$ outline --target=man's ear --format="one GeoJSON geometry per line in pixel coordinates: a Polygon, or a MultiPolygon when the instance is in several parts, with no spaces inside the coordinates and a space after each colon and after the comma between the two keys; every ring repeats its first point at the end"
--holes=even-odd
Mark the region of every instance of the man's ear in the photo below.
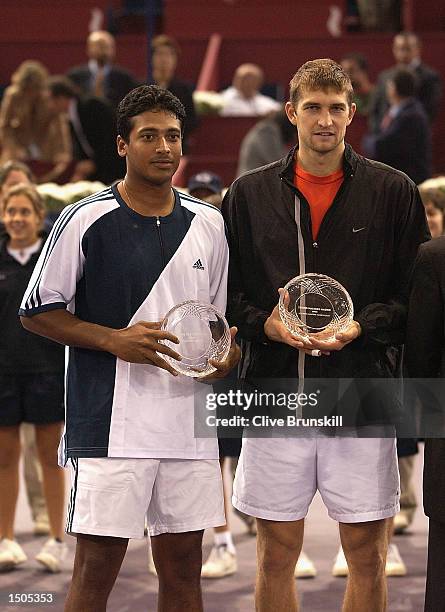
{"type": "Polygon", "coordinates": [[[353,118],[356,111],[356,104],[352,102],[349,111],[349,115],[347,125],[349,126],[352,121],[353,118]]]}
{"type": "Polygon", "coordinates": [[[285,103],[285,111],[290,122],[295,126],[297,126],[297,117],[295,108],[293,104],[289,101],[285,103]]]}
{"type": "Polygon", "coordinates": [[[119,134],[117,137],[117,151],[119,156],[122,157],[126,157],[128,144],[126,142],[119,134]]]}

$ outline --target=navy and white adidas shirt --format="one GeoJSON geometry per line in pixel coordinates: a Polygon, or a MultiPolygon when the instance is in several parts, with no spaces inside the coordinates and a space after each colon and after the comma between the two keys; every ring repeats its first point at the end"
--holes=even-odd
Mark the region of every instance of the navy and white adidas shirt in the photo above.
{"type": "MultiPolygon", "coordinates": [[[[211,303],[224,313],[226,306],[228,252],[223,219],[219,209],[176,191],[173,213],[165,217],[144,217],[129,208],[114,186],[65,208],[54,226],[37,263],[22,302],[19,315],[30,316],[57,308],[67,309],[81,320],[117,329],[129,326],[139,321],[160,321],[173,305],[186,300],[195,299],[211,303]]],[[[109,353],[70,347],[66,383],[66,425],[62,440],[60,461],[64,464],[68,457],[110,457],[218,459],[217,439],[194,439],[194,380],[184,376],[174,377],[166,371],[150,365],[127,363],[109,353]]]]}

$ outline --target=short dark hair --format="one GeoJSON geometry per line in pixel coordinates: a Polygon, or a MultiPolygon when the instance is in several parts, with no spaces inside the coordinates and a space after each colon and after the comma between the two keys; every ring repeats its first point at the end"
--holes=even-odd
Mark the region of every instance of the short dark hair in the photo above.
{"type": "Polygon", "coordinates": [[[132,118],[147,111],[164,111],[173,115],[179,120],[182,130],[185,121],[186,113],[183,105],[177,97],[167,90],[155,85],[143,85],[134,89],[127,94],[119,104],[117,110],[117,133],[127,142],[132,128],[132,118]]]}
{"type": "Polygon", "coordinates": [[[176,40],[169,36],[164,34],[160,34],[152,39],[151,44],[151,49],[152,53],[161,47],[167,47],[171,49],[175,53],[177,57],[180,55],[180,49],[178,44],[176,40]]]}
{"type": "Polygon", "coordinates": [[[393,73],[390,78],[394,85],[397,94],[401,97],[406,98],[411,97],[415,95],[417,86],[417,82],[415,74],[410,69],[406,68],[397,68],[393,73]]]}
{"type": "Polygon", "coordinates": [[[367,59],[366,58],[363,54],[356,52],[351,52],[341,57],[340,63],[344,60],[350,60],[355,62],[359,68],[360,69],[365,72],[368,72],[369,68],[367,59]]]}
{"type": "Polygon", "coordinates": [[[339,64],[328,58],[308,61],[300,67],[293,77],[290,82],[290,101],[295,107],[303,91],[326,90],[331,88],[340,93],[346,93],[348,104],[350,106],[353,100],[353,88],[350,78],[339,64]]]}
{"type": "Polygon", "coordinates": [[[76,85],[67,77],[63,75],[57,75],[51,76],[48,80],[48,87],[50,94],[54,97],[58,97],[73,98],[79,96],[80,92],[76,85]]]}

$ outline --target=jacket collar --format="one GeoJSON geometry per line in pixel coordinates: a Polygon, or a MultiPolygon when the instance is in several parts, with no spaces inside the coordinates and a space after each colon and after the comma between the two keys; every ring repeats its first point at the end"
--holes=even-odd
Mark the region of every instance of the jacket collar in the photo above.
{"type": "MultiPolygon", "coordinates": [[[[348,176],[352,176],[355,172],[359,158],[358,154],[353,149],[348,143],[345,143],[345,150],[343,160],[343,168],[345,177],[348,176]]],[[[298,145],[295,145],[288,154],[282,161],[282,169],[280,173],[280,178],[284,179],[292,184],[294,181],[294,163],[296,151],[298,150],[298,145]]]]}

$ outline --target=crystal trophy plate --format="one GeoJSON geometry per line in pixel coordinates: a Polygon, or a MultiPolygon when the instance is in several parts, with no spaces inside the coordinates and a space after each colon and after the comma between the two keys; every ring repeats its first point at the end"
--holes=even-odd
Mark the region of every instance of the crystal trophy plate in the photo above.
{"type": "Polygon", "coordinates": [[[198,378],[206,376],[217,370],[208,362],[211,358],[222,362],[227,356],[231,345],[231,338],[229,326],[223,314],[218,311],[214,306],[203,302],[190,300],[179,304],[172,308],[166,315],[160,329],[170,332],[178,338],[179,345],[164,339],[163,343],[181,355],[182,360],[178,361],[166,355],[161,355],[177,371],[186,376],[198,378]]]}
{"type": "Polygon", "coordinates": [[[353,319],[353,303],[346,289],[337,281],[329,276],[313,273],[307,273],[294,278],[287,283],[279,301],[279,314],[285,326],[293,335],[306,339],[312,338],[324,341],[334,340],[336,334],[345,329],[353,319]]]}

